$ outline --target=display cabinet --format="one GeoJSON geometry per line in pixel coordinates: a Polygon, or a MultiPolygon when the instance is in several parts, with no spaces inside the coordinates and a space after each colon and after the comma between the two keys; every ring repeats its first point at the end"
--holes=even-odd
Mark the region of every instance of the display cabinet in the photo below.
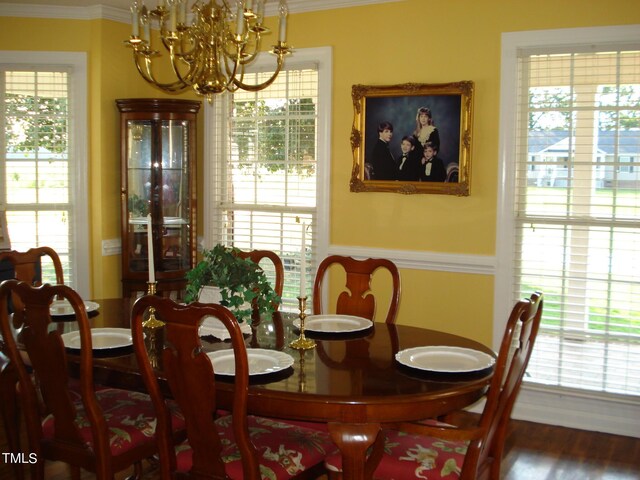
{"type": "Polygon", "coordinates": [[[149,279],[149,251],[153,250],[152,263],[158,293],[181,292],[186,286],[185,273],[195,265],[196,249],[196,121],[201,102],[181,100],[144,98],[115,100],[120,113],[121,143],[121,200],[122,278],[123,294],[125,298],[132,297],[137,292],[146,292],[149,279]]]}

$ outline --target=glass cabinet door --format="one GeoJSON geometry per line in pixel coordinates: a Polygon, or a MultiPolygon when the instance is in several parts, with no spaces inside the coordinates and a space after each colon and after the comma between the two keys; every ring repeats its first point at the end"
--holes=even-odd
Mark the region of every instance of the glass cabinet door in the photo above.
{"type": "Polygon", "coordinates": [[[162,265],[167,270],[173,270],[183,268],[188,268],[189,256],[188,242],[190,210],[189,193],[189,173],[187,169],[189,151],[188,146],[189,136],[188,121],[161,121],[161,165],[155,167],[162,170],[159,175],[162,179],[160,188],[162,220],[162,265]]]}
{"type": "Polygon", "coordinates": [[[153,125],[151,121],[137,120],[127,121],[127,195],[128,228],[129,232],[128,239],[129,268],[133,271],[146,272],[148,268],[147,216],[150,212],[152,185],[151,175],[153,136],[153,125]]]}
{"type": "Polygon", "coordinates": [[[123,296],[130,297],[133,292],[146,291],[146,283],[149,277],[149,235],[152,241],[154,269],[158,292],[184,288],[186,284],[186,272],[193,267],[196,255],[195,226],[195,205],[196,123],[200,102],[185,100],[161,99],[124,99],[115,101],[121,113],[121,132],[122,260],[123,296]]]}

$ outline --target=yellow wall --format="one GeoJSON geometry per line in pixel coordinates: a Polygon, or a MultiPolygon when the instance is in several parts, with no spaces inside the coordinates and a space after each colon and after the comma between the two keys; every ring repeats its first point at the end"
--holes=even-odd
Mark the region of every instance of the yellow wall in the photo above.
{"type": "MultiPolygon", "coordinates": [[[[496,203],[498,187],[498,142],[501,33],[515,31],[640,23],[640,11],[637,0],[588,1],[584,0],[539,0],[534,3],[522,0],[455,0],[446,2],[429,0],[408,0],[391,3],[290,15],[289,41],[297,48],[324,46],[333,47],[333,101],[331,165],[331,244],[339,245],[495,256],[496,203]],[[404,195],[385,193],[350,193],[348,185],[353,160],[349,140],[353,114],[351,91],[352,84],[383,85],[411,82],[433,83],[467,80],[475,81],[474,132],[472,155],[471,196],[461,198],[443,195],[404,195]]],[[[89,64],[89,127],[92,289],[94,297],[116,296],[120,291],[120,260],[118,256],[101,257],[101,240],[119,237],[119,139],[117,110],[113,101],[118,98],[164,96],[147,85],[135,71],[129,50],[120,43],[129,35],[128,25],[107,21],[21,19],[0,17],[0,48],[8,50],[52,50],[87,51],[89,64]]],[[[488,344],[492,339],[493,277],[486,275],[460,274],[402,269],[403,291],[400,315],[402,323],[425,325],[471,336],[488,344]]]]}

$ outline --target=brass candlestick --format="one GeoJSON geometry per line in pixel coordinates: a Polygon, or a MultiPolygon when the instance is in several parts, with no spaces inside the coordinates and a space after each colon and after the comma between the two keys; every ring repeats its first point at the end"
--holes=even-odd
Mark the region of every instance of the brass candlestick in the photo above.
{"type": "Polygon", "coordinates": [[[298,338],[292,341],[289,345],[292,348],[305,350],[315,348],[316,344],[312,339],[306,339],[304,331],[304,323],[306,316],[305,310],[307,297],[298,297],[300,313],[299,315],[300,321],[300,334],[298,338]]]}
{"type": "Polygon", "coordinates": [[[157,291],[157,282],[147,282],[147,294],[150,295],[155,295],[157,291]]]}
{"type": "MultiPolygon", "coordinates": [[[[159,352],[163,342],[162,334],[165,323],[156,317],[154,307],[149,307],[148,311],[149,315],[146,320],[142,324],[145,337],[145,342],[152,366],[157,367],[159,362],[159,352]]],[[[147,295],[154,295],[156,292],[156,282],[148,282],[147,295]]]]}

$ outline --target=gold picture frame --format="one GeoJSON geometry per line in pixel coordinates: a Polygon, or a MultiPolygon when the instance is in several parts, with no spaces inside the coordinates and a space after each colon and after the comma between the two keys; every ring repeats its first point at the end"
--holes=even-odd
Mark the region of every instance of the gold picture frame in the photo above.
{"type": "Polygon", "coordinates": [[[353,192],[391,192],[405,194],[441,194],[468,196],[470,192],[471,151],[474,84],[471,80],[439,84],[417,84],[411,83],[386,86],[353,85],[352,96],[354,108],[354,121],[351,134],[351,144],[353,155],[353,166],[349,189],[353,192]]]}

